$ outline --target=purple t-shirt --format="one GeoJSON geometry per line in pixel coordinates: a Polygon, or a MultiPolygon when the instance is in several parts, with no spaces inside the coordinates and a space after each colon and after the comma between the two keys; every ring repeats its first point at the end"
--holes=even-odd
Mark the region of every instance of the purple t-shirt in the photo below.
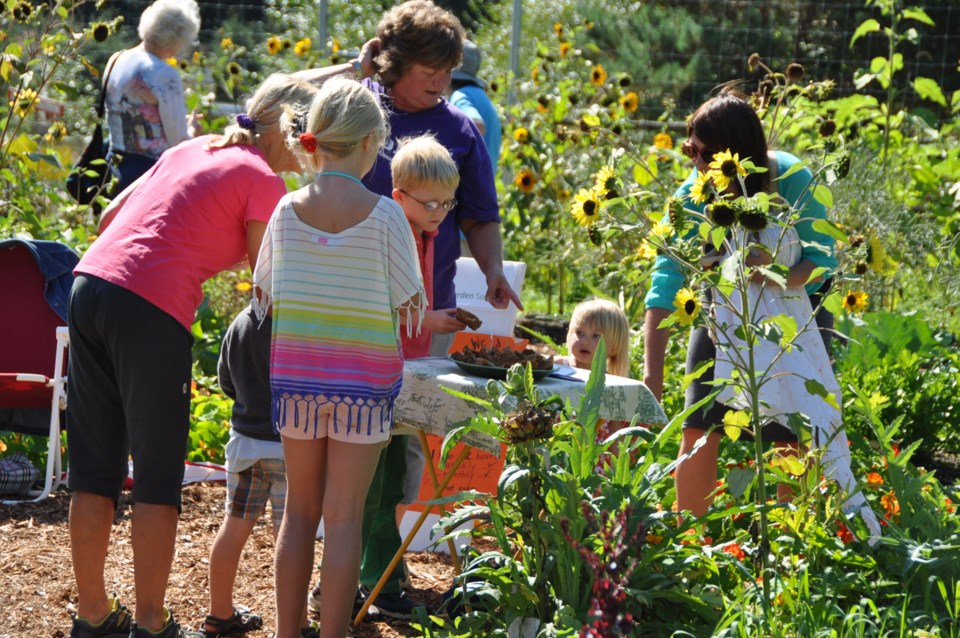
{"type": "Polygon", "coordinates": [[[439,143],[449,150],[460,172],[460,184],[455,195],[458,205],[444,220],[434,241],[434,309],[452,308],[456,306],[454,283],[456,259],[460,257],[460,221],[466,219],[484,222],[491,221],[499,223],[500,219],[492,164],[481,135],[475,125],[466,115],[443,99],[433,108],[413,113],[395,109],[383,86],[367,78],[362,84],[378,95],[389,116],[390,133],[379,153],[374,167],[363,179],[364,184],[375,193],[390,197],[393,189],[390,167],[390,162],[398,147],[398,140],[427,133],[433,134],[439,143]]]}

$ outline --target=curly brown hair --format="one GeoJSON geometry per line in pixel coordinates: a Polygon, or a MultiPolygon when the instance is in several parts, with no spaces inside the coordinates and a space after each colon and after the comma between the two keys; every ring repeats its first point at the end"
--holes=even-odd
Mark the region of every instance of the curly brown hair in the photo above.
{"type": "Polygon", "coordinates": [[[377,28],[377,34],[381,44],[381,50],[374,63],[379,73],[380,83],[390,88],[415,64],[437,69],[454,69],[461,63],[465,31],[455,15],[428,0],[410,0],[395,7],[385,14],[377,28]]]}

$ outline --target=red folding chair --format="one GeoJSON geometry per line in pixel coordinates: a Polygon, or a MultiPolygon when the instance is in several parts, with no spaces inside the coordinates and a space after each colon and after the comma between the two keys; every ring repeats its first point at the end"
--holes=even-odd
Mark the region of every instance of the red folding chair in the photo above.
{"type": "Polygon", "coordinates": [[[60,316],[52,309],[45,296],[48,283],[29,247],[21,242],[5,241],[0,248],[0,293],[3,297],[5,310],[0,313],[0,407],[7,416],[0,424],[0,429],[48,437],[47,460],[43,490],[32,490],[25,499],[0,501],[4,504],[39,501],[59,486],[61,479],[61,453],[60,446],[61,412],[66,407],[66,361],[68,346],[68,332],[60,316]],[[49,422],[35,427],[37,413],[49,409],[49,422]]]}

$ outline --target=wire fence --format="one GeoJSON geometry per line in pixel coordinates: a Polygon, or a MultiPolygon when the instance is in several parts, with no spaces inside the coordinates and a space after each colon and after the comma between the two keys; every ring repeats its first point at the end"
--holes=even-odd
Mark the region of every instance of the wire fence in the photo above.
{"type": "MultiPolygon", "coordinates": [[[[790,61],[803,64],[810,78],[836,80],[838,96],[853,93],[856,70],[869,68],[872,58],[888,56],[888,39],[881,33],[869,33],[850,46],[851,37],[864,19],[875,18],[885,27],[891,20],[876,7],[866,7],[863,0],[616,0],[593,4],[596,0],[567,1],[578,12],[597,18],[598,31],[607,22],[611,40],[601,48],[625,67],[633,67],[645,90],[655,97],[671,96],[682,109],[699,103],[718,85],[734,79],[759,79],[747,73],[746,58],[754,52],[775,69],[782,70],[790,61]],[[634,31],[625,37],[624,28],[634,31]]],[[[916,76],[935,79],[948,97],[960,87],[960,3],[956,0],[929,0],[920,4],[934,25],[912,20],[902,21],[898,31],[908,36],[897,46],[905,64],[894,80],[898,87],[906,87],[916,76]]],[[[302,23],[316,28],[320,23],[321,1],[270,0],[231,2],[203,1],[199,3],[202,17],[201,44],[211,46],[219,41],[226,26],[232,38],[254,42],[264,40],[281,27],[274,18],[277,7],[302,14],[302,23]]],[[[124,30],[135,36],[140,12],[151,3],[147,0],[111,0],[107,12],[126,16],[124,30]]],[[[341,21],[364,5],[375,11],[392,5],[390,1],[354,3],[349,0],[329,0],[329,11],[341,21]]],[[[502,24],[484,28],[509,29],[511,0],[500,0],[502,24]]],[[[908,105],[934,107],[910,91],[901,91],[899,98],[908,105]]],[[[525,16],[524,33],[542,35],[544,25],[532,25],[525,16]]],[[[521,59],[533,54],[533,42],[520,42],[521,59]]],[[[329,27],[331,36],[337,36],[346,26],[333,19],[329,27]]],[[[658,105],[649,101],[641,106],[649,116],[657,116],[658,105]]],[[[491,52],[490,64],[503,64],[504,52],[491,52]]],[[[882,93],[876,84],[863,88],[866,93],[882,93]]],[[[375,25],[377,16],[366,20],[375,25]]]]}

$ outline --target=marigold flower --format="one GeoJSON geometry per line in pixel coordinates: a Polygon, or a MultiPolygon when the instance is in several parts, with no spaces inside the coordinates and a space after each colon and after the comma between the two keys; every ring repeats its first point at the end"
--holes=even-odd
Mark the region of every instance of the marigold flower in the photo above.
{"type": "Polygon", "coordinates": [[[739,544],[735,542],[731,542],[723,547],[724,552],[731,555],[738,560],[743,560],[746,556],[739,544]]]}
{"type": "Polygon", "coordinates": [[[235,288],[237,291],[245,293],[248,292],[252,289],[252,285],[250,282],[242,281],[236,284],[235,288]]]}
{"type": "Polygon", "coordinates": [[[518,127],[513,133],[513,137],[515,141],[521,144],[525,144],[529,142],[530,136],[528,129],[522,127],[518,127]]]}
{"type": "Polygon", "coordinates": [[[693,323],[699,312],[701,307],[701,303],[696,293],[692,290],[688,288],[682,288],[677,294],[674,300],[673,304],[676,310],[671,316],[675,317],[682,326],[688,326],[693,323]]]}
{"type": "Polygon", "coordinates": [[[591,75],[591,81],[593,85],[600,86],[604,85],[607,79],[608,75],[604,68],[601,64],[598,64],[593,67],[591,75]]]}
{"type": "Polygon", "coordinates": [[[646,534],[646,541],[650,544],[655,545],[659,543],[663,540],[663,536],[651,533],[646,534]]]}
{"type": "Polygon", "coordinates": [[[299,57],[303,57],[306,53],[310,51],[312,47],[311,39],[307,37],[300,40],[295,44],[294,49],[295,54],[299,57]]]}
{"type": "Polygon", "coordinates": [[[671,136],[666,133],[657,133],[653,139],[653,146],[660,149],[667,150],[672,150],[674,147],[674,142],[671,136]]]}
{"type": "Polygon", "coordinates": [[[711,176],[717,189],[722,192],[728,188],[731,182],[739,176],[743,177],[747,175],[746,169],[741,165],[738,154],[731,153],[729,149],[715,154],[713,160],[709,165],[711,176]]]}
{"type": "Polygon", "coordinates": [[[638,95],[635,92],[631,91],[619,99],[620,106],[627,112],[632,113],[638,109],[639,103],[638,95]]]}
{"type": "Polygon", "coordinates": [[[225,37],[221,39],[220,45],[223,50],[230,50],[235,46],[234,43],[230,37],[225,37]]]}
{"type": "Polygon", "coordinates": [[[894,492],[891,491],[880,497],[881,505],[884,507],[886,518],[895,518],[899,516],[900,512],[900,506],[897,498],[894,492]]]}
{"type": "Polygon", "coordinates": [[[848,291],[844,297],[842,305],[847,312],[859,313],[864,311],[867,309],[867,305],[868,294],[862,291],[848,291]]]}
{"type": "Polygon", "coordinates": [[[838,527],[837,535],[844,544],[848,544],[852,543],[855,539],[853,533],[849,530],[845,524],[839,522],[838,527]]]}
{"type": "Polygon", "coordinates": [[[953,501],[949,498],[945,496],[944,502],[945,508],[947,512],[951,514],[955,513],[956,509],[957,508],[953,505],[953,501]]]}
{"type": "Polygon", "coordinates": [[[599,215],[601,206],[599,201],[599,197],[595,190],[591,189],[582,189],[574,196],[574,201],[571,206],[571,212],[578,224],[585,227],[589,227],[595,222],[599,215]]]}
{"type": "Polygon", "coordinates": [[[883,485],[883,478],[879,473],[875,472],[871,472],[867,474],[866,480],[869,485],[883,485]]]}
{"type": "Polygon", "coordinates": [[[532,193],[537,182],[536,176],[529,169],[523,168],[518,174],[514,181],[515,186],[524,193],[532,193]]]}
{"type": "Polygon", "coordinates": [[[281,51],[282,47],[282,43],[279,37],[273,36],[268,39],[266,44],[269,55],[275,55],[281,51]]]}

